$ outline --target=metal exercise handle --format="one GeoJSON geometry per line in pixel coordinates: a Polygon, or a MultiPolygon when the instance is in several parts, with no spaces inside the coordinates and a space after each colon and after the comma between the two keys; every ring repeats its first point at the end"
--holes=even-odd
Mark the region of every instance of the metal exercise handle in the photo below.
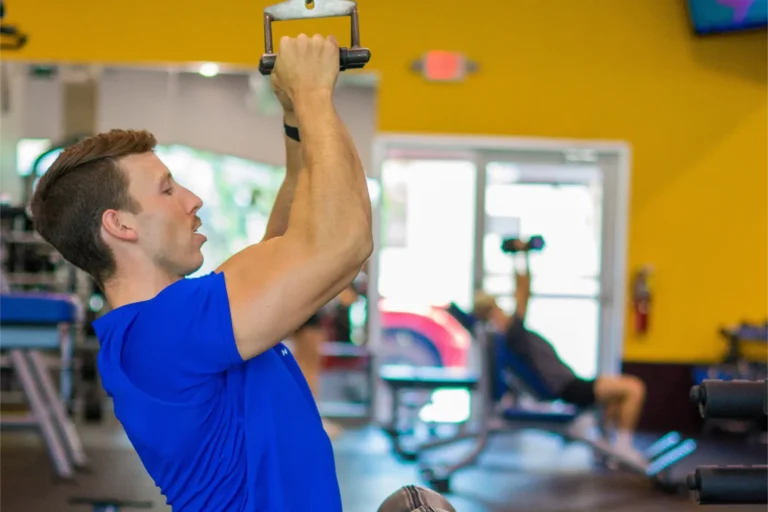
{"type": "Polygon", "coordinates": [[[315,14],[309,10],[307,15],[301,17],[295,14],[281,12],[276,8],[283,4],[279,4],[273,8],[266,8],[264,16],[264,28],[265,52],[262,56],[259,63],[259,70],[262,75],[269,75],[273,71],[276,61],[276,55],[273,49],[272,22],[280,20],[315,18],[324,17],[330,17],[351,16],[351,43],[349,48],[343,47],[339,48],[339,61],[340,71],[363,68],[370,60],[371,54],[369,50],[360,46],[360,33],[357,6],[352,2],[343,2],[347,4],[351,4],[351,8],[334,11],[322,10],[315,14]],[[277,11],[277,14],[269,13],[270,10],[277,11]]]}

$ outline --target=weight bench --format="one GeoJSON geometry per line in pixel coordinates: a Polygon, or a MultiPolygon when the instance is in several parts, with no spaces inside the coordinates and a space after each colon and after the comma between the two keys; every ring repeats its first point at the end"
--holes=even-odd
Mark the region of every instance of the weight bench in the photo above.
{"type": "Polygon", "coordinates": [[[405,460],[414,461],[417,457],[416,451],[407,446],[408,443],[404,434],[398,427],[402,402],[402,392],[416,390],[458,389],[473,390],[477,387],[480,379],[479,374],[460,368],[426,367],[417,367],[402,365],[384,365],[380,368],[379,375],[390,389],[392,394],[391,411],[392,423],[383,429],[393,441],[393,449],[398,456],[405,460]]]}
{"type": "MultiPolygon", "coordinates": [[[[467,378],[451,381],[451,375],[459,375],[462,370],[443,368],[413,369],[417,372],[425,370],[430,379],[421,378],[417,384],[424,390],[451,387],[477,391],[479,395],[479,427],[465,430],[452,437],[419,443],[413,451],[412,458],[419,459],[427,451],[471,439],[476,443],[469,454],[454,463],[440,466],[420,462],[420,472],[424,480],[438,492],[450,492],[450,478],[458,471],[474,464],[486,448],[489,440],[493,435],[510,432],[522,428],[541,430],[560,436],[567,441],[585,444],[602,460],[611,462],[624,469],[645,476],[662,489],[674,491],[683,486],[683,482],[672,482],[670,475],[671,467],[696,450],[696,442],[690,439],[683,440],[678,433],[672,432],[659,439],[643,452],[649,463],[640,465],[624,459],[613,451],[602,429],[595,435],[575,429],[575,420],[582,415],[596,413],[560,403],[522,359],[511,357],[509,350],[501,350],[505,340],[452,304],[447,310],[463,325],[475,333],[475,349],[479,351],[483,371],[474,382],[467,378]],[[519,396],[527,395],[537,400],[537,407],[517,407],[499,411],[499,399],[508,390],[519,396]],[[509,371],[504,380],[501,376],[502,369],[509,371]]],[[[406,389],[405,379],[396,379],[398,373],[384,365],[380,371],[380,378],[391,388],[406,389]]]]}
{"type": "Polygon", "coordinates": [[[77,305],[69,296],[50,294],[2,294],[0,298],[0,349],[7,354],[6,359],[18,377],[30,410],[29,414],[23,416],[11,415],[0,415],[0,429],[39,429],[58,476],[65,479],[73,479],[75,468],[87,467],[87,459],[78,433],[73,422],[68,415],[65,404],[72,395],[72,367],[73,345],[70,326],[78,321],[80,315],[77,305]],[[61,351],[61,370],[60,389],[58,395],[42,351],[61,351]]]}

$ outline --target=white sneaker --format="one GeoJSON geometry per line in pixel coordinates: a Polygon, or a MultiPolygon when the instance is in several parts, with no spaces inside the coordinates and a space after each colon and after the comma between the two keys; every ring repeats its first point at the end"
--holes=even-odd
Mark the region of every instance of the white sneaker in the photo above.
{"type": "Polygon", "coordinates": [[[613,445],[613,450],[616,454],[616,458],[630,465],[642,468],[648,467],[648,461],[642,452],[638,451],[634,446],[622,445],[613,445]]]}
{"type": "Polygon", "coordinates": [[[577,417],[568,428],[569,435],[576,438],[584,438],[591,439],[595,437],[597,426],[596,419],[593,414],[585,413],[577,417]]]}

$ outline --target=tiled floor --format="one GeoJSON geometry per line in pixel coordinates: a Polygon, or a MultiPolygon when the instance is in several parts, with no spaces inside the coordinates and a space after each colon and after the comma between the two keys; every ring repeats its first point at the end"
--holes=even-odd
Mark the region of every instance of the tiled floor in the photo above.
{"type": "MultiPolygon", "coordinates": [[[[461,472],[452,482],[453,492],[449,497],[458,512],[545,511],[606,511],[653,512],[694,510],[699,508],[685,497],[672,497],[652,488],[647,481],[634,475],[592,469],[587,450],[577,445],[564,445],[557,440],[535,432],[526,432],[494,439],[478,467],[461,472]]],[[[76,483],[60,483],[52,480],[50,465],[37,439],[29,434],[4,433],[0,441],[0,509],[4,512],[39,512],[88,510],[82,507],[68,505],[68,498],[75,496],[104,496],[153,501],[153,511],[169,510],[116,423],[112,420],[99,427],[83,427],[82,432],[92,464],[92,472],[78,476],[76,483]]],[[[419,482],[416,467],[396,461],[390,454],[389,441],[373,428],[348,429],[336,442],[337,463],[345,510],[349,512],[374,511],[389,492],[405,484],[419,482]]],[[[681,476],[699,463],[765,463],[765,446],[749,449],[706,448],[706,445],[678,470],[681,476]]],[[[717,510],[764,510],[765,506],[750,507],[722,507],[717,510]]],[[[445,451],[440,457],[449,457],[452,453],[445,451]]]]}

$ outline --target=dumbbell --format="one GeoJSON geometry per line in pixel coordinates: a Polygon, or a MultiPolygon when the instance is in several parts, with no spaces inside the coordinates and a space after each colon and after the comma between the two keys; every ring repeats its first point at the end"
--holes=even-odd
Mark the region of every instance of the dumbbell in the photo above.
{"type": "Polygon", "coordinates": [[[540,251],[544,248],[545,244],[543,237],[539,235],[536,235],[529,238],[527,242],[523,242],[520,238],[509,238],[502,241],[501,250],[506,253],[511,254],[519,252],[540,251]]]}
{"type": "Polygon", "coordinates": [[[276,55],[273,50],[272,21],[279,21],[350,16],[351,20],[351,42],[349,48],[343,47],[339,48],[340,71],[363,68],[370,61],[371,55],[369,50],[360,46],[360,35],[357,6],[356,2],[349,0],[321,0],[317,6],[314,0],[289,0],[264,9],[264,24],[265,52],[262,56],[259,63],[259,70],[262,75],[269,75],[275,67],[276,55]]]}

